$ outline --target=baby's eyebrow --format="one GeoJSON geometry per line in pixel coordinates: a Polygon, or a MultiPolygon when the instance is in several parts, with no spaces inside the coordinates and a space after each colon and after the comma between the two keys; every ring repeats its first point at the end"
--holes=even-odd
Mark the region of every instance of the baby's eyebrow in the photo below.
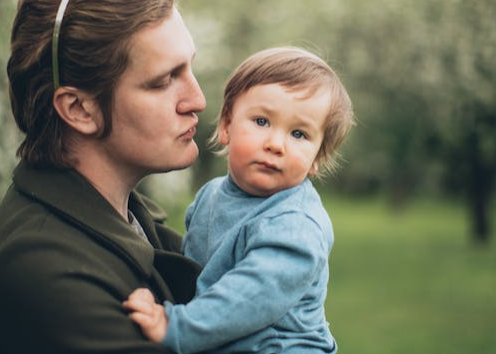
{"type": "Polygon", "coordinates": [[[251,107],[250,111],[253,111],[258,113],[261,112],[264,114],[269,115],[269,116],[274,114],[278,112],[277,110],[273,109],[266,105],[262,104],[258,104],[256,105],[251,107]]]}

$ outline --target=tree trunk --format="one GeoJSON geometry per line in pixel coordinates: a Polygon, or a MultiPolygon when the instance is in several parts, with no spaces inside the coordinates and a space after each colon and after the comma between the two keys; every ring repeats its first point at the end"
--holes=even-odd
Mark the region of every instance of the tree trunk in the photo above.
{"type": "Polygon", "coordinates": [[[481,148],[481,142],[475,130],[469,134],[467,142],[469,174],[468,183],[468,193],[469,205],[471,209],[471,216],[474,242],[483,244],[487,243],[491,234],[491,228],[490,209],[492,198],[494,194],[494,190],[496,178],[496,170],[495,163],[484,158],[481,148]]]}
{"type": "Polygon", "coordinates": [[[477,186],[476,181],[474,181],[476,185],[474,189],[469,197],[471,198],[471,207],[473,236],[476,243],[480,243],[484,244],[488,242],[491,229],[490,226],[489,209],[490,199],[488,194],[486,194],[480,186],[481,185],[477,186]]]}

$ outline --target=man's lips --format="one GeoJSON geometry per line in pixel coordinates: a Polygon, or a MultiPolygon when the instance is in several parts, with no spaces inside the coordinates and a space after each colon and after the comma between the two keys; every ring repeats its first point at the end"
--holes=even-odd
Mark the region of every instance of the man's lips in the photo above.
{"type": "Polygon", "coordinates": [[[196,133],[196,128],[198,124],[198,118],[196,114],[194,113],[190,113],[190,116],[192,119],[190,128],[184,131],[179,137],[180,139],[184,139],[189,140],[193,139],[196,133]]]}
{"type": "Polygon", "coordinates": [[[194,126],[187,130],[187,131],[180,135],[180,138],[185,139],[193,139],[196,133],[196,125],[194,125],[194,126]]]}

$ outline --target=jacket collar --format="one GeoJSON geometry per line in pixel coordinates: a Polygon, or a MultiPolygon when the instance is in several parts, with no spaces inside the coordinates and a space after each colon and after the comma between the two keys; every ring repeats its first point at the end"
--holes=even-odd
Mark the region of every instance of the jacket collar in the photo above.
{"type": "MultiPolygon", "coordinates": [[[[154,249],[137,235],[129,224],[93,186],[81,175],[72,169],[60,169],[50,168],[38,169],[22,161],[14,171],[13,180],[18,189],[27,196],[45,205],[70,223],[74,225],[117,253],[136,269],[148,277],[152,274],[154,249]]],[[[137,193],[133,192],[129,204],[130,209],[139,221],[147,234],[153,246],[160,247],[159,240],[153,227],[154,221],[161,221],[165,218],[165,214],[157,209],[150,213],[145,203],[137,193]]]]}

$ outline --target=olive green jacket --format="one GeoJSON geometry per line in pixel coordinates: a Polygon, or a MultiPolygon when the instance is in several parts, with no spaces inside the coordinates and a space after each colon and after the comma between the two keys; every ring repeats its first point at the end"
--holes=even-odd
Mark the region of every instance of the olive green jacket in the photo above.
{"type": "Polygon", "coordinates": [[[199,266],[179,254],[180,236],[162,225],[166,215],[148,200],[134,191],[130,198],[129,207],[149,238],[151,245],[137,235],[132,228],[87,180],[73,170],[35,169],[21,162],[14,172],[13,182],[0,207],[0,352],[8,354],[21,353],[165,353],[165,349],[146,340],[139,329],[128,317],[121,304],[135,288],[149,287],[159,302],[166,300],[181,303],[189,301],[194,293],[199,266]]]}

